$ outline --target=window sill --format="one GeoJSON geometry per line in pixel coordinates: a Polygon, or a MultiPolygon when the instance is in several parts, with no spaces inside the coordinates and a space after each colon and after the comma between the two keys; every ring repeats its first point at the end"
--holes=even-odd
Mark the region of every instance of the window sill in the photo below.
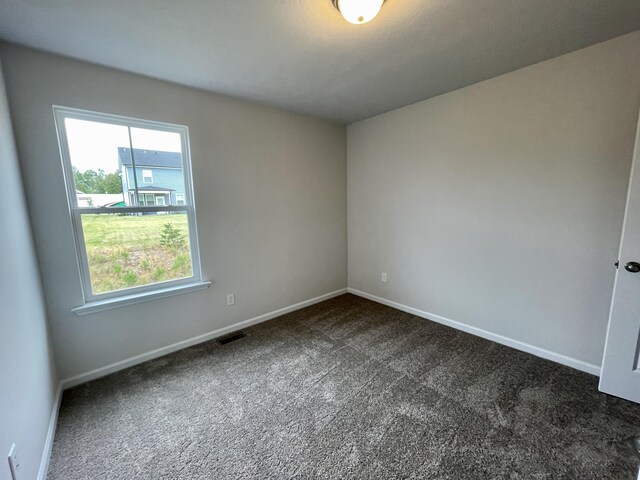
{"type": "Polygon", "coordinates": [[[206,289],[211,285],[211,281],[205,281],[155,290],[151,292],[142,293],[86,303],[86,304],[70,310],[78,316],[83,316],[99,312],[121,307],[140,303],[181,294],[194,292],[206,289]]]}

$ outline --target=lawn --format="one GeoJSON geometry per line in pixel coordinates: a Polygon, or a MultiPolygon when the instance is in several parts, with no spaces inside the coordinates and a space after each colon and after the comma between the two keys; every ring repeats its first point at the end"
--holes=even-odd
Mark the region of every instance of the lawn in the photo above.
{"type": "Polygon", "coordinates": [[[88,214],[81,217],[88,259],[93,294],[192,276],[192,270],[188,239],[188,220],[186,214],[155,215],[138,216],[107,214],[88,214]]]}

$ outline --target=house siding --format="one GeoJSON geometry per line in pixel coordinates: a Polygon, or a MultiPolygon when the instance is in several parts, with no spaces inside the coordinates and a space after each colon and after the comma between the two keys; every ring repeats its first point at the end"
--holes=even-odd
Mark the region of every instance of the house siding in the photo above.
{"type": "MultiPolygon", "coordinates": [[[[185,195],[184,176],[182,169],[152,167],[143,165],[135,167],[138,183],[138,188],[151,187],[161,188],[171,190],[170,195],[171,199],[170,204],[176,205],[176,195],[185,195]],[[144,183],[142,177],[142,170],[151,170],[153,177],[152,183],[144,183]]],[[[135,188],[133,173],[133,168],[127,165],[124,170],[122,177],[123,183],[123,191],[126,192],[130,189],[135,188]]],[[[130,201],[127,193],[125,193],[126,201],[130,201]]]]}

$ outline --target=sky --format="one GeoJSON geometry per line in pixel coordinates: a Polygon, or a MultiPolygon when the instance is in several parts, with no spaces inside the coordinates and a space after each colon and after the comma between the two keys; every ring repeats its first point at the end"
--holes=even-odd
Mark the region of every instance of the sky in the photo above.
{"type": "MultiPolygon", "coordinates": [[[[80,171],[103,169],[106,173],[112,173],[118,170],[118,147],[124,147],[129,148],[129,139],[127,127],[123,126],[76,119],[66,118],[65,125],[72,165],[80,171]]],[[[181,141],[179,133],[136,128],[131,128],[131,136],[134,149],[156,150],[160,151],[181,152],[181,141]]]]}

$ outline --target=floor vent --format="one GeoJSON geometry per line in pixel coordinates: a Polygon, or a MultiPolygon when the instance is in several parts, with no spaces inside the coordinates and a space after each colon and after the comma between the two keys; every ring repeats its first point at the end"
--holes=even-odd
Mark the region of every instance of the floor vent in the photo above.
{"type": "Polygon", "coordinates": [[[245,337],[246,335],[244,332],[240,331],[236,332],[234,332],[224,336],[217,339],[217,343],[221,345],[224,345],[235,341],[245,337]]]}

